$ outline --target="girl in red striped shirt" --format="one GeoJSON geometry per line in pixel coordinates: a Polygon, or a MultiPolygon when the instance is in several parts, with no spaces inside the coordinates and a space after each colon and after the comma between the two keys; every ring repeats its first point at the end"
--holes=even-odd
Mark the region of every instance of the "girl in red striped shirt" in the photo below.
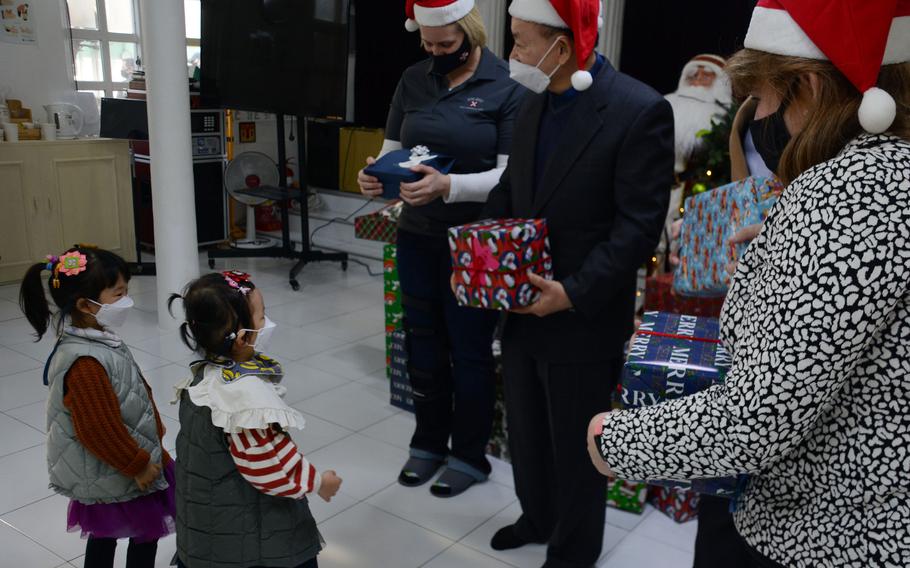
{"type": "Polygon", "coordinates": [[[172,295],[170,303],[181,298],[187,318],[179,330],[186,345],[206,358],[190,366],[194,375],[178,388],[181,428],[177,441],[177,545],[180,565],[192,568],[288,566],[314,568],[323,543],[307,505],[306,496],[314,492],[327,502],[337,493],[342,481],[331,469],[321,473],[301,454],[287,430],[304,428],[304,416],[284,402],[281,364],[262,353],[276,326],[266,315],[262,295],[245,273],[231,271],[203,276],[188,285],[183,295],[172,295]]]}

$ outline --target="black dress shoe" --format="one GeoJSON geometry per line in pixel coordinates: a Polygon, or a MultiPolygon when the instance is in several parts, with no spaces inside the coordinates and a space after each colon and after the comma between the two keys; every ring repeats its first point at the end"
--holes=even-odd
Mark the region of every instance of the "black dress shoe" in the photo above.
{"type": "Polygon", "coordinates": [[[530,544],[545,544],[547,541],[534,541],[528,540],[518,535],[514,524],[502,528],[496,532],[491,541],[491,546],[494,550],[501,551],[515,549],[530,544]]]}

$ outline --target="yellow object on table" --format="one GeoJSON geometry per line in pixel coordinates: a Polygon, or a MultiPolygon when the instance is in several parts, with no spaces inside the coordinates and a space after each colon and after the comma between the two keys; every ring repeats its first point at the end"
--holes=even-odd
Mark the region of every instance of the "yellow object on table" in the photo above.
{"type": "Polygon", "coordinates": [[[22,134],[21,129],[21,123],[28,122],[32,122],[32,110],[28,108],[24,108],[21,101],[16,99],[7,99],[7,105],[10,115],[10,123],[20,123],[20,135],[22,134]]]}
{"type": "Polygon", "coordinates": [[[370,156],[377,157],[384,141],[384,129],[379,129],[348,127],[340,128],[339,141],[339,190],[359,194],[360,190],[357,180],[357,173],[366,166],[366,158],[370,156]]]}

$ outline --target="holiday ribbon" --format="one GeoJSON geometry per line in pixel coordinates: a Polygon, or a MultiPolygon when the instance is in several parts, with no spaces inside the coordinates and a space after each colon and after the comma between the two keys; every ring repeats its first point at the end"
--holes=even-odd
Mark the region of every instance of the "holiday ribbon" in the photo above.
{"type": "Polygon", "coordinates": [[[472,260],[467,268],[467,272],[473,274],[497,271],[500,265],[493,255],[491,250],[482,244],[479,237],[475,237],[472,241],[472,260]]]}
{"type": "Polygon", "coordinates": [[[705,343],[721,344],[722,342],[717,339],[711,339],[692,336],[688,336],[649,331],[640,331],[635,332],[635,335],[648,335],[666,338],[696,341],[707,342],[705,343]]]}

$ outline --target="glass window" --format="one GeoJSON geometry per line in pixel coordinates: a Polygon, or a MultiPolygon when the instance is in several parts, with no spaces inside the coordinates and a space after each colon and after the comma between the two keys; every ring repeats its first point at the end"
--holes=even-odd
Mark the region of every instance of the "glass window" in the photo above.
{"type": "Polygon", "coordinates": [[[75,60],[76,76],[76,81],[104,81],[101,59],[101,42],[97,40],[73,39],[73,48],[75,60]]]}
{"type": "Polygon", "coordinates": [[[133,43],[119,42],[110,42],[110,61],[111,67],[110,80],[114,82],[129,81],[136,67],[137,49],[137,44],[133,43]]]}
{"type": "Polygon", "coordinates": [[[108,32],[116,33],[133,34],[135,31],[135,20],[133,10],[133,0],[105,0],[105,8],[108,32]]]}
{"type": "Polygon", "coordinates": [[[201,4],[200,0],[185,0],[184,2],[186,37],[190,39],[201,39],[201,4]]]}
{"type": "Polygon", "coordinates": [[[201,55],[201,46],[187,46],[186,50],[187,58],[187,64],[188,76],[192,77],[196,67],[201,67],[201,63],[200,59],[201,55]]]}
{"type": "Polygon", "coordinates": [[[68,0],[69,15],[71,27],[75,29],[81,29],[98,30],[97,6],[96,0],[68,0]]]}
{"type": "Polygon", "coordinates": [[[101,98],[105,96],[104,91],[96,90],[80,90],[79,92],[87,93],[91,93],[95,97],[95,101],[100,113],[101,98]]]}

